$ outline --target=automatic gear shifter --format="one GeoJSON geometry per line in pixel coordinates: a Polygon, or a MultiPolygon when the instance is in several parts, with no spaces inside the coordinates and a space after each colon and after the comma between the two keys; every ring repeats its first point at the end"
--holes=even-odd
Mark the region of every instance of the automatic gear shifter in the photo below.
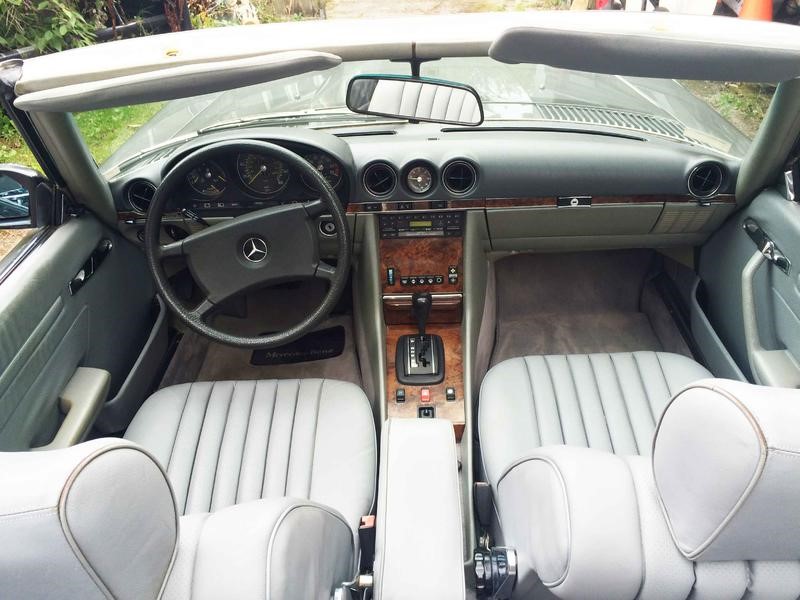
{"type": "Polygon", "coordinates": [[[444,377],[444,352],[442,340],[438,335],[429,335],[425,332],[432,305],[432,297],[429,292],[412,294],[412,312],[418,327],[418,335],[404,335],[398,340],[396,356],[396,371],[399,382],[411,385],[427,385],[441,382],[444,377]]]}
{"type": "Polygon", "coordinates": [[[417,323],[420,336],[424,336],[427,323],[430,313],[432,302],[432,295],[428,292],[424,292],[420,293],[414,293],[412,296],[412,311],[417,323]]]}

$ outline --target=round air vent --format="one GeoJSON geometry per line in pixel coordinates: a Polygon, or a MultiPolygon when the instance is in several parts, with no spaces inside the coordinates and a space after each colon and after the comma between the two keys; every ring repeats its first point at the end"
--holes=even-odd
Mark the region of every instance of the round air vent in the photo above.
{"type": "Polygon", "coordinates": [[[458,195],[465,194],[470,191],[475,187],[477,180],[477,173],[475,168],[471,163],[460,160],[452,162],[445,166],[442,172],[442,182],[445,188],[452,193],[458,195]]]}
{"type": "Polygon", "coordinates": [[[374,196],[379,197],[385,197],[393,191],[396,185],[397,177],[395,170],[389,165],[385,163],[373,163],[366,168],[363,175],[363,184],[367,191],[374,196]]]}
{"type": "Polygon", "coordinates": [[[713,162],[706,162],[698,165],[693,168],[689,175],[687,184],[690,193],[695,197],[701,199],[706,199],[716,195],[722,186],[724,178],[724,171],[720,164],[713,162]]]}
{"type": "Polygon", "coordinates": [[[129,184],[127,191],[127,198],[131,206],[137,211],[141,213],[146,213],[156,191],[156,186],[149,181],[143,180],[137,180],[129,184]]]}

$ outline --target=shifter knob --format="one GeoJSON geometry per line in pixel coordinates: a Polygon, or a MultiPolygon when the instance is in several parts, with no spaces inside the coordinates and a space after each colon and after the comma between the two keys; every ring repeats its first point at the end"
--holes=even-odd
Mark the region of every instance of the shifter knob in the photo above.
{"type": "Polygon", "coordinates": [[[420,336],[424,336],[427,323],[430,314],[432,303],[432,295],[428,292],[422,292],[412,294],[412,311],[418,326],[419,334],[420,336]]]}

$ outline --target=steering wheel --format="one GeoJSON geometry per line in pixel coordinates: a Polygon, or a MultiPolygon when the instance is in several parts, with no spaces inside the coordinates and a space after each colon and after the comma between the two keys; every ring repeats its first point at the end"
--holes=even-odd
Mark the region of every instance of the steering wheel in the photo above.
{"type": "Polygon", "coordinates": [[[176,164],[164,178],[151,202],[145,227],[144,242],[147,261],[158,291],[168,305],[186,325],[195,331],[217,342],[245,348],[273,348],[297,339],[314,329],[333,310],[345,287],[351,263],[351,246],[345,211],[332,187],[314,167],[299,155],[275,144],[252,139],[214,143],[193,152],[176,164]],[[160,241],[161,224],[167,204],[182,186],[191,170],[213,157],[229,153],[258,153],[282,160],[297,174],[314,183],[320,195],[320,200],[275,206],[251,212],[206,228],[183,239],[162,245],[160,241]],[[261,336],[239,336],[226,333],[209,325],[206,320],[219,303],[247,290],[310,277],[322,278],[329,283],[328,291],[319,306],[299,323],[289,329],[261,336]],[[191,275],[203,294],[203,299],[193,308],[187,308],[175,294],[165,273],[162,262],[166,257],[185,256],[191,275]],[[338,233],[337,267],[320,260],[316,218],[325,213],[331,214],[338,233]]]}

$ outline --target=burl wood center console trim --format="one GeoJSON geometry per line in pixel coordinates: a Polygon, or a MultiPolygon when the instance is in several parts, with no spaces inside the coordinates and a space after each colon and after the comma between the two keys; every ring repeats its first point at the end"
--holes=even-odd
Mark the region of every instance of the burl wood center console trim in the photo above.
{"type": "Polygon", "coordinates": [[[386,392],[388,417],[418,418],[419,407],[433,407],[435,417],[449,420],[453,423],[457,441],[461,439],[465,424],[465,409],[463,375],[463,360],[460,324],[429,325],[426,333],[441,335],[445,352],[445,366],[444,379],[441,383],[427,386],[414,386],[402,384],[397,380],[395,366],[396,347],[399,337],[406,334],[417,334],[416,327],[404,325],[390,325],[386,327],[386,342],[388,370],[386,392]],[[401,403],[396,402],[396,394],[398,387],[405,391],[405,401],[401,403]],[[446,400],[446,390],[449,386],[455,389],[455,400],[450,401],[446,400]],[[430,402],[421,402],[422,388],[427,388],[430,394],[430,402]]]}
{"type": "Polygon", "coordinates": [[[464,212],[453,212],[446,214],[414,213],[410,219],[382,219],[379,246],[382,283],[381,288],[386,338],[387,371],[386,382],[387,416],[391,417],[420,418],[420,409],[433,409],[433,417],[451,420],[454,426],[456,437],[460,441],[465,425],[465,399],[461,329],[463,298],[463,233],[464,212]],[[413,335],[418,333],[412,310],[412,297],[415,292],[430,292],[432,296],[431,309],[425,333],[441,336],[444,352],[444,379],[440,384],[421,385],[403,384],[398,381],[396,370],[397,340],[403,335],[413,335]],[[404,390],[404,401],[397,402],[397,389],[404,390]],[[448,387],[454,391],[453,400],[448,400],[448,387]],[[423,389],[429,396],[429,401],[423,401],[423,389]]]}

